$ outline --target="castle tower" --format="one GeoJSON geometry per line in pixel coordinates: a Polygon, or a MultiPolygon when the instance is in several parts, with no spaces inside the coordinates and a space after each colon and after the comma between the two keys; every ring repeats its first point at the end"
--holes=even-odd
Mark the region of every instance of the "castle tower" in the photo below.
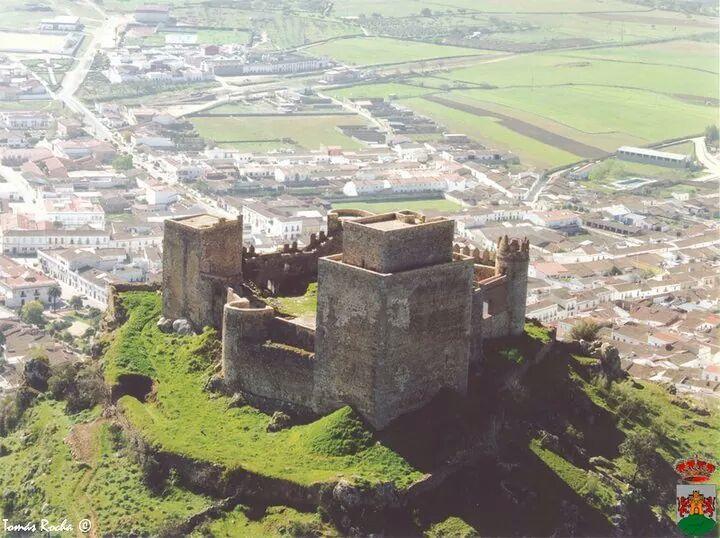
{"type": "Polygon", "coordinates": [[[510,240],[506,234],[499,239],[496,252],[495,269],[496,275],[506,275],[508,280],[507,287],[507,299],[509,318],[509,332],[514,335],[521,334],[524,330],[526,307],[529,258],[529,242],[527,238],[521,240],[517,239],[510,240]]]}
{"type": "Polygon", "coordinates": [[[166,220],[165,225],[163,247],[163,315],[170,319],[187,318],[198,331],[206,325],[221,329],[223,312],[228,287],[239,287],[242,282],[242,219],[228,220],[206,214],[166,220]]]}
{"type": "Polygon", "coordinates": [[[453,260],[452,247],[454,222],[446,219],[428,221],[413,213],[392,213],[345,221],[343,228],[343,254],[320,258],[318,265],[318,308],[317,312],[314,384],[314,404],[316,412],[324,413],[346,404],[353,406],[376,428],[383,428],[394,419],[429,402],[439,390],[446,388],[462,393],[466,393],[469,361],[473,274],[473,259],[453,260]]]}

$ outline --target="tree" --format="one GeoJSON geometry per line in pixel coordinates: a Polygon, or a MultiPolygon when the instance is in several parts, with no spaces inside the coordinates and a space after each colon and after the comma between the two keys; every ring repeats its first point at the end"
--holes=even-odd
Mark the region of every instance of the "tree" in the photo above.
{"type": "Polygon", "coordinates": [[[83,307],[83,301],[82,297],[78,295],[73,295],[75,296],[72,296],[69,302],[70,306],[75,309],[79,309],[83,307]]]}
{"type": "Polygon", "coordinates": [[[720,133],[717,125],[713,125],[706,126],[705,131],[705,135],[706,143],[713,144],[717,143],[720,137],[720,133]]]}
{"type": "Polygon", "coordinates": [[[421,16],[426,17],[430,17],[432,14],[431,10],[428,8],[423,8],[421,11],[421,16]]]}
{"type": "Polygon", "coordinates": [[[662,496],[662,478],[658,476],[660,457],[656,451],[659,441],[658,436],[650,431],[644,430],[629,434],[619,447],[619,453],[635,463],[635,471],[629,482],[643,498],[651,502],[662,496]]]}
{"type": "Polygon", "coordinates": [[[571,339],[575,341],[584,340],[589,342],[595,340],[599,331],[600,327],[594,320],[584,319],[576,323],[571,330],[570,335],[571,339]]]}
{"type": "Polygon", "coordinates": [[[62,291],[59,285],[53,285],[48,291],[48,296],[50,300],[52,305],[52,309],[55,310],[56,306],[57,299],[61,298],[62,291]]]}
{"type": "Polygon", "coordinates": [[[122,171],[129,170],[133,168],[133,157],[129,153],[125,155],[120,155],[115,158],[112,162],[113,168],[117,171],[122,171]]]}
{"type": "Polygon", "coordinates": [[[31,301],[22,306],[20,313],[20,317],[25,323],[37,325],[39,327],[45,326],[46,321],[43,314],[44,308],[42,303],[38,301],[31,301]]]}

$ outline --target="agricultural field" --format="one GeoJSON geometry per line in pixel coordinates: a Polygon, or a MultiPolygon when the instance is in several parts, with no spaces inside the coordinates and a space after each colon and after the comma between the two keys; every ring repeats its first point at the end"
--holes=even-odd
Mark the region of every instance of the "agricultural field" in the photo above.
{"type": "Polygon", "coordinates": [[[481,55],[486,51],[467,48],[437,45],[434,44],[377,37],[360,37],[347,39],[339,39],[316,45],[304,49],[307,53],[318,56],[327,56],[344,64],[365,65],[397,64],[401,63],[449,57],[481,55]]]}
{"type": "Polygon", "coordinates": [[[685,41],[640,46],[506,56],[483,64],[382,84],[366,84],[329,91],[334,96],[340,98],[395,96],[405,105],[433,119],[451,131],[465,133],[488,145],[514,151],[525,162],[541,167],[552,167],[590,158],[597,158],[612,152],[621,145],[646,145],[668,139],[697,134],[716,119],[716,107],[719,102],[718,49],[709,43],[697,42],[698,53],[689,66],[679,65],[691,44],[685,41]]]}
{"type": "Polygon", "coordinates": [[[401,99],[414,97],[424,95],[433,91],[432,89],[424,88],[413,84],[397,83],[392,82],[383,84],[371,84],[357,85],[339,89],[335,89],[324,92],[338,99],[375,98],[401,99]]]}
{"type": "Polygon", "coordinates": [[[575,162],[581,160],[580,156],[558,148],[520,133],[503,125],[499,119],[485,116],[480,116],[450,107],[422,98],[413,98],[399,101],[403,104],[421,114],[433,119],[446,127],[449,132],[463,133],[489,146],[501,148],[512,152],[519,156],[522,161],[542,167],[551,168],[562,164],[575,162]]]}
{"type": "Polygon", "coordinates": [[[98,25],[102,18],[99,12],[91,3],[79,2],[72,0],[55,0],[51,2],[29,2],[25,0],[1,0],[0,5],[0,13],[2,17],[0,21],[0,28],[4,30],[8,29],[17,30],[36,30],[41,20],[60,15],[74,15],[80,17],[81,22],[90,27],[98,25]]]}
{"type": "Polygon", "coordinates": [[[258,151],[270,148],[297,147],[305,149],[318,149],[322,146],[340,146],[346,149],[360,149],[363,143],[344,135],[337,126],[361,124],[365,122],[358,116],[346,115],[329,115],[315,116],[305,115],[303,116],[246,116],[242,117],[202,116],[190,118],[200,136],[214,140],[224,147],[240,147],[249,151],[258,151]]]}

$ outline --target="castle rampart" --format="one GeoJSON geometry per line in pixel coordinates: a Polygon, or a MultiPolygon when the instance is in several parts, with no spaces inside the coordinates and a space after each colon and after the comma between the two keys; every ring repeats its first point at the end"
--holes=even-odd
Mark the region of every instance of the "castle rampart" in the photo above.
{"type": "MultiPolygon", "coordinates": [[[[289,334],[286,328],[278,329],[274,308],[265,305],[251,306],[247,299],[235,296],[224,307],[223,351],[222,358],[223,374],[227,385],[240,392],[255,406],[264,409],[283,409],[296,413],[307,414],[312,408],[314,353],[279,340],[278,335],[289,334]]],[[[299,340],[299,336],[294,334],[293,339],[299,340]]]]}
{"type": "Polygon", "coordinates": [[[453,246],[454,222],[443,218],[429,219],[411,211],[374,215],[358,210],[342,210],[328,214],[328,232],[313,236],[306,248],[286,244],[279,253],[257,254],[252,247],[243,250],[241,221],[225,221],[205,216],[168,222],[164,260],[179,271],[168,271],[163,283],[165,317],[188,317],[197,328],[203,321],[216,323],[216,308],[221,305],[222,320],[214,326],[222,329],[224,383],[230,391],[242,393],[250,404],[265,410],[282,409],[297,414],[324,414],[344,405],[351,405],[374,427],[383,428],[399,416],[427,404],[440,390],[448,389],[463,395],[467,391],[469,364],[482,359],[484,340],[522,333],[524,324],[529,243],[502,237],[495,252],[453,246]],[[318,300],[315,323],[282,317],[254,291],[301,292],[317,278],[318,300]],[[215,259],[221,247],[227,250],[232,261],[215,259]],[[215,237],[221,230],[225,237],[215,237]]]}

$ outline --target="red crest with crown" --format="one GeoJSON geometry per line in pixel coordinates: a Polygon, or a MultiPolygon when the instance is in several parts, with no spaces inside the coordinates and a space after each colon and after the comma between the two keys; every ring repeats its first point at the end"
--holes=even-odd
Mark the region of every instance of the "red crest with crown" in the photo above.
{"type": "Polygon", "coordinates": [[[714,462],[695,456],[697,457],[677,460],[674,465],[675,470],[682,478],[685,482],[692,483],[700,483],[707,482],[715,471],[717,466],[714,462]]]}

